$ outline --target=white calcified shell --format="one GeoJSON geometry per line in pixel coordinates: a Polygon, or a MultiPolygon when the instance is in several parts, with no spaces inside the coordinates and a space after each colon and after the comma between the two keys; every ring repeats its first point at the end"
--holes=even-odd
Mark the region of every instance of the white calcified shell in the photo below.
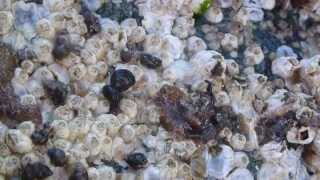
{"type": "Polygon", "coordinates": [[[262,9],[260,8],[251,7],[247,7],[246,10],[248,11],[248,15],[250,20],[256,22],[262,21],[264,16],[264,13],[262,9]]]}
{"type": "Polygon", "coordinates": [[[250,161],[248,155],[244,152],[238,151],[240,152],[234,152],[234,167],[241,168],[246,168],[248,165],[250,161]]]}
{"type": "Polygon", "coordinates": [[[281,143],[277,143],[277,142],[272,141],[268,143],[263,145],[260,150],[260,152],[265,161],[270,162],[278,160],[283,156],[283,151],[282,153],[283,145],[281,143]]]}
{"type": "Polygon", "coordinates": [[[193,18],[191,18],[188,16],[180,16],[175,19],[175,22],[172,31],[173,34],[181,39],[186,38],[187,38],[191,31],[193,27],[194,23],[195,22],[193,18]]]}
{"type": "Polygon", "coordinates": [[[51,23],[48,19],[43,19],[39,20],[36,24],[36,31],[39,36],[43,38],[52,39],[53,39],[54,35],[55,35],[55,31],[54,28],[51,23]]]}
{"type": "Polygon", "coordinates": [[[221,41],[221,45],[224,49],[228,51],[233,51],[231,50],[237,49],[239,44],[237,36],[234,35],[230,33],[226,33],[221,41]]]}
{"type": "Polygon", "coordinates": [[[12,14],[10,13],[12,12],[6,11],[0,11],[0,25],[1,23],[0,30],[0,35],[4,35],[8,33],[10,30],[13,24],[13,19],[14,19],[12,14]]]}
{"type": "Polygon", "coordinates": [[[60,65],[55,63],[56,64],[52,64],[48,66],[48,69],[56,76],[59,81],[64,83],[67,84],[70,82],[70,77],[68,72],[64,67],[60,65]]]}
{"type": "Polygon", "coordinates": [[[254,65],[259,64],[263,61],[264,57],[264,54],[260,46],[255,44],[256,45],[252,45],[247,48],[244,53],[245,57],[245,63],[248,65],[254,65]]]}
{"type": "Polygon", "coordinates": [[[4,171],[5,173],[3,174],[10,176],[19,174],[18,173],[18,171],[21,163],[19,157],[12,155],[13,156],[9,156],[5,157],[3,165],[4,167],[4,171]]]}
{"type": "Polygon", "coordinates": [[[10,10],[12,4],[12,0],[0,0],[0,9],[1,11],[6,10],[10,10]]]}
{"type": "Polygon", "coordinates": [[[277,58],[286,57],[292,57],[296,58],[298,57],[296,53],[294,53],[293,49],[291,47],[284,45],[283,45],[277,48],[277,58]]]}
{"type": "Polygon", "coordinates": [[[208,174],[209,177],[218,178],[218,179],[225,178],[233,168],[234,157],[234,153],[232,149],[229,146],[225,145],[221,145],[220,147],[222,148],[220,153],[216,156],[209,156],[209,158],[207,162],[208,174]]]}
{"type": "Polygon", "coordinates": [[[41,62],[49,64],[53,62],[53,57],[51,53],[53,49],[53,44],[49,40],[42,38],[37,38],[32,41],[33,43],[33,49],[37,56],[38,57],[34,60],[37,62],[41,62]]]}
{"type": "Polygon", "coordinates": [[[205,42],[200,38],[196,36],[191,36],[193,37],[188,38],[187,45],[187,50],[188,50],[190,55],[192,55],[200,51],[208,49],[207,48],[207,46],[205,42]]]}
{"type": "Polygon", "coordinates": [[[210,77],[211,75],[211,71],[216,65],[219,61],[223,61],[223,56],[219,53],[215,51],[201,51],[197,53],[190,59],[190,62],[193,66],[193,68],[195,72],[195,74],[199,74],[205,77],[210,77]]]}
{"type": "Polygon", "coordinates": [[[245,180],[254,180],[254,178],[250,171],[246,169],[240,168],[239,168],[235,170],[225,179],[228,180],[240,180],[238,179],[245,180]]]}
{"type": "Polygon", "coordinates": [[[163,40],[162,49],[170,53],[174,59],[179,59],[183,51],[184,47],[184,46],[181,40],[178,38],[174,36],[170,35],[166,35],[163,40]]]}
{"type": "Polygon", "coordinates": [[[147,32],[151,34],[155,33],[160,34],[170,34],[172,29],[173,23],[173,17],[169,16],[171,15],[166,15],[160,16],[156,14],[149,12],[144,14],[144,18],[142,22],[143,27],[145,28],[147,32]]]}
{"type": "Polygon", "coordinates": [[[182,60],[177,60],[179,61],[174,61],[171,65],[164,70],[163,74],[163,78],[170,81],[181,81],[188,77],[190,77],[193,73],[192,65],[191,64],[187,62],[182,60]]]}
{"type": "Polygon", "coordinates": [[[15,152],[20,153],[26,153],[31,151],[32,149],[32,142],[30,138],[28,136],[24,134],[19,130],[9,129],[8,132],[6,139],[6,143],[10,148],[11,149],[15,152]]]}
{"type": "Polygon", "coordinates": [[[316,132],[315,130],[309,127],[302,127],[298,129],[294,127],[287,132],[287,138],[288,142],[298,144],[308,144],[312,142],[314,138],[315,138],[316,132]]]}
{"type": "Polygon", "coordinates": [[[257,179],[258,180],[275,179],[287,180],[291,179],[289,177],[288,169],[283,167],[280,165],[276,163],[264,163],[261,167],[259,171],[258,170],[257,179]]]}
{"type": "Polygon", "coordinates": [[[246,137],[244,135],[237,133],[235,134],[231,137],[231,139],[230,144],[233,148],[237,150],[241,150],[245,147],[246,143],[246,137]]]}
{"type": "Polygon", "coordinates": [[[271,10],[275,7],[276,3],[276,0],[262,0],[260,1],[261,3],[261,8],[262,8],[266,10],[271,10]]]}
{"type": "Polygon", "coordinates": [[[24,134],[27,136],[31,136],[31,135],[35,129],[35,124],[31,121],[26,121],[22,122],[22,123],[18,125],[18,130],[19,130],[24,134]]]}
{"type": "Polygon", "coordinates": [[[205,17],[209,22],[214,23],[218,23],[222,21],[223,19],[223,14],[221,9],[217,7],[212,6],[206,11],[205,16],[205,17]]]}
{"type": "Polygon", "coordinates": [[[149,166],[149,167],[142,171],[142,173],[140,175],[141,179],[146,180],[158,180],[162,179],[160,177],[160,169],[156,167],[152,166],[149,166]]]}
{"type": "Polygon", "coordinates": [[[298,60],[292,57],[282,57],[277,59],[272,62],[272,70],[273,74],[277,75],[285,79],[291,77],[296,70],[300,67],[299,64],[298,60]]]}

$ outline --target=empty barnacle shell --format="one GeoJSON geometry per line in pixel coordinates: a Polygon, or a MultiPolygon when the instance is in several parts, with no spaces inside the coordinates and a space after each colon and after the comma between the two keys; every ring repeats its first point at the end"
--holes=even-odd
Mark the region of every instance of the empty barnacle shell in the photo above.
{"type": "Polygon", "coordinates": [[[288,142],[296,144],[308,144],[312,142],[315,137],[316,133],[317,132],[313,129],[309,127],[302,127],[298,129],[299,128],[292,127],[287,133],[287,138],[288,142]]]}

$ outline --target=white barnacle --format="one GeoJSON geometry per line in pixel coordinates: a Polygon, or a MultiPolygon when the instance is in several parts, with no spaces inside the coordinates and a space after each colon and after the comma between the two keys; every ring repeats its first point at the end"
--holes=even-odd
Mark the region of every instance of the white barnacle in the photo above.
{"type": "Polygon", "coordinates": [[[260,46],[256,44],[249,46],[245,51],[244,53],[245,57],[245,63],[248,65],[252,65],[250,66],[254,65],[259,64],[263,61],[264,57],[264,54],[260,46]]]}
{"type": "Polygon", "coordinates": [[[238,63],[234,60],[232,59],[227,59],[225,60],[226,66],[226,70],[229,75],[233,76],[239,74],[239,72],[240,72],[238,63]]]}
{"type": "Polygon", "coordinates": [[[12,13],[8,11],[0,11],[0,25],[1,23],[0,30],[0,35],[4,35],[8,33],[11,29],[13,24],[13,20],[14,20],[12,13]]]}
{"type": "Polygon", "coordinates": [[[70,132],[68,124],[68,122],[64,120],[54,120],[51,125],[51,128],[52,126],[54,133],[55,131],[55,137],[60,138],[62,138],[67,139],[69,136],[70,132]]]}
{"type": "Polygon", "coordinates": [[[120,130],[120,135],[124,141],[124,142],[129,143],[135,140],[135,129],[130,125],[127,125],[123,126],[120,130]]]}
{"type": "Polygon", "coordinates": [[[221,45],[224,49],[228,51],[233,51],[231,50],[237,49],[239,44],[238,43],[238,37],[230,33],[226,33],[221,41],[221,45]]]}
{"type": "Polygon", "coordinates": [[[81,63],[79,63],[69,68],[69,73],[71,78],[75,80],[79,80],[85,77],[86,73],[87,73],[87,69],[85,65],[81,63]]]}
{"type": "Polygon", "coordinates": [[[136,19],[132,18],[128,18],[124,20],[123,20],[120,25],[121,27],[122,28],[123,28],[128,36],[132,36],[131,35],[134,29],[138,27],[138,25],[136,19]]]}
{"type": "Polygon", "coordinates": [[[18,172],[18,171],[20,167],[21,163],[19,157],[13,155],[5,157],[3,167],[4,165],[5,171],[4,169],[5,173],[4,174],[8,176],[12,176],[19,173],[18,172]]]}
{"type": "Polygon", "coordinates": [[[116,174],[116,173],[112,167],[108,166],[99,166],[97,169],[99,176],[99,180],[101,179],[116,180],[117,175],[116,174]]]}
{"type": "Polygon", "coordinates": [[[39,36],[43,38],[49,39],[53,39],[53,38],[55,34],[55,30],[51,23],[48,19],[43,19],[39,20],[36,24],[36,31],[39,36]]]}
{"type": "Polygon", "coordinates": [[[72,144],[71,142],[65,139],[57,139],[53,142],[53,146],[56,148],[58,148],[66,152],[69,152],[67,151],[71,148],[72,144]]]}
{"type": "Polygon", "coordinates": [[[134,29],[132,29],[131,33],[128,37],[128,42],[133,43],[139,43],[143,41],[145,39],[146,33],[144,28],[140,26],[135,27],[134,29]]]}
{"type": "Polygon", "coordinates": [[[205,16],[205,17],[209,22],[214,23],[218,23],[222,21],[224,16],[223,15],[222,10],[218,7],[212,6],[206,11],[205,16]]]}
{"type": "Polygon", "coordinates": [[[24,134],[27,136],[32,136],[30,135],[34,132],[35,128],[35,124],[31,121],[25,121],[21,123],[20,123],[17,128],[19,130],[24,134]]]}
{"type": "Polygon", "coordinates": [[[84,145],[88,147],[89,147],[90,155],[93,156],[98,155],[96,154],[100,153],[101,147],[103,146],[102,141],[103,139],[98,136],[97,134],[93,133],[88,133],[84,139],[84,145]]]}
{"type": "Polygon", "coordinates": [[[46,94],[45,93],[43,86],[39,83],[41,82],[34,80],[30,79],[27,83],[26,88],[28,92],[38,98],[42,97],[46,94]]]}
{"type": "Polygon", "coordinates": [[[88,49],[82,49],[81,54],[82,61],[87,65],[94,64],[97,62],[97,58],[95,54],[95,52],[93,52],[88,49]]]}
{"type": "Polygon", "coordinates": [[[68,72],[65,67],[64,67],[59,64],[56,63],[49,65],[48,68],[54,75],[57,79],[57,80],[66,84],[68,84],[70,81],[70,77],[68,72]]]}
{"type": "Polygon", "coordinates": [[[71,108],[76,110],[81,108],[84,102],[84,101],[83,97],[73,94],[72,94],[67,97],[67,101],[66,104],[71,108]]]}
{"type": "Polygon", "coordinates": [[[90,128],[90,124],[88,119],[81,117],[76,117],[68,123],[70,134],[68,139],[73,140],[84,137],[88,132],[90,128]]]}
{"type": "Polygon", "coordinates": [[[294,75],[294,74],[299,68],[300,67],[299,62],[296,58],[290,57],[281,57],[273,61],[272,62],[272,73],[281,77],[285,79],[289,78],[294,75]]]}
{"type": "Polygon", "coordinates": [[[237,133],[236,133],[231,137],[230,144],[233,148],[237,150],[241,150],[245,147],[246,143],[246,137],[244,135],[237,133]]]}
{"type": "Polygon", "coordinates": [[[120,103],[120,108],[124,114],[125,114],[130,118],[134,118],[136,116],[137,112],[137,105],[133,100],[127,99],[122,99],[120,103]]]}
{"type": "Polygon", "coordinates": [[[41,67],[40,67],[37,69],[35,71],[32,75],[31,77],[36,80],[40,82],[43,82],[49,80],[54,80],[54,76],[52,72],[49,70],[47,66],[43,66],[41,67]]]}
{"type": "Polygon", "coordinates": [[[25,60],[21,62],[21,69],[29,74],[30,74],[34,71],[35,67],[35,64],[30,60],[25,60]]]}
{"type": "Polygon", "coordinates": [[[312,142],[316,135],[316,131],[312,128],[308,127],[303,127],[299,128],[293,127],[287,133],[287,138],[288,142],[296,144],[310,144],[312,142]]]}
{"type": "Polygon", "coordinates": [[[32,142],[30,138],[26,135],[21,132],[20,130],[11,129],[7,131],[9,132],[8,133],[6,139],[6,143],[14,152],[21,153],[21,154],[24,153],[30,152],[32,149],[32,142]]]}
{"type": "Polygon", "coordinates": [[[90,92],[82,99],[84,100],[83,104],[86,108],[90,109],[94,109],[97,108],[98,104],[98,97],[95,93],[91,92],[90,92]]]}
{"type": "Polygon", "coordinates": [[[66,121],[73,119],[74,115],[74,111],[69,107],[65,105],[66,106],[61,106],[57,107],[54,111],[54,115],[56,118],[57,119],[68,120],[66,121]]]}
{"type": "Polygon", "coordinates": [[[221,91],[214,94],[216,100],[215,103],[216,106],[226,106],[230,104],[231,102],[229,95],[228,96],[227,92],[223,91],[221,91]]]}
{"type": "Polygon", "coordinates": [[[34,163],[40,160],[40,158],[33,152],[32,152],[25,154],[21,159],[21,164],[22,166],[26,166],[26,165],[34,163]]]}
{"type": "Polygon", "coordinates": [[[45,63],[49,64],[53,62],[54,61],[53,57],[51,53],[53,49],[53,45],[52,42],[44,38],[37,38],[32,41],[33,43],[33,48],[37,56],[37,57],[34,61],[42,63],[45,63]]]}
{"type": "Polygon", "coordinates": [[[190,56],[195,54],[196,53],[200,51],[208,49],[207,48],[207,46],[203,39],[200,38],[196,36],[191,36],[193,37],[188,38],[187,43],[187,48],[188,52],[190,55],[190,56]]]}
{"type": "Polygon", "coordinates": [[[25,94],[25,95],[20,96],[20,103],[23,105],[35,105],[37,104],[36,97],[33,95],[29,94],[25,94]]]}
{"type": "Polygon", "coordinates": [[[244,152],[238,151],[240,152],[235,152],[234,155],[234,166],[238,168],[246,168],[248,165],[250,161],[248,155],[244,152]]]}
{"type": "Polygon", "coordinates": [[[103,114],[99,116],[98,115],[97,120],[106,121],[107,129],[107,134],[111,136],[115,136],[118,132],[121,126],[121,125],[117,117],[111,114],[103,114]]]}
{"type": "MultiPolygon", "coordinates": [[[[0,157],[5,157],[11,155],[12,153],[9,147],[6,143],[0,143],[0,157]]],[[[1,163],[0,161],[0,165],[1,167],[1,163]]],[[[0,172],[1,174],[1,169],[0,172]]]]}

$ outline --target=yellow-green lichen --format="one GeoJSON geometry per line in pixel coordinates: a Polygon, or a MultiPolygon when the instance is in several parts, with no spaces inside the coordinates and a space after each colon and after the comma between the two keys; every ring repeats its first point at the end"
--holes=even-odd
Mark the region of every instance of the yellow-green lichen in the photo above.
{"type": "Polygon", "coordinates": [[[203,0],[203,2],[201,3],[199,7],[194,13],[195,16],[200,16],[204,15],[207,10],[209,9],[213,2],[213,0],[203,0]]]}

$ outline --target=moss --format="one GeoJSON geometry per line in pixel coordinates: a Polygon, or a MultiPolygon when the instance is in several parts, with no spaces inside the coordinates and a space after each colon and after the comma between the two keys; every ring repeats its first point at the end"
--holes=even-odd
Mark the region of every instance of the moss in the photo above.
{"type": "Polygon", "coordinates": [[[203,1],[200,6],[194,13],[195,16],[200,16],[204,15],[207,10],[209,9],[213,2],[213,0],[203,0],[203,1]]]}

